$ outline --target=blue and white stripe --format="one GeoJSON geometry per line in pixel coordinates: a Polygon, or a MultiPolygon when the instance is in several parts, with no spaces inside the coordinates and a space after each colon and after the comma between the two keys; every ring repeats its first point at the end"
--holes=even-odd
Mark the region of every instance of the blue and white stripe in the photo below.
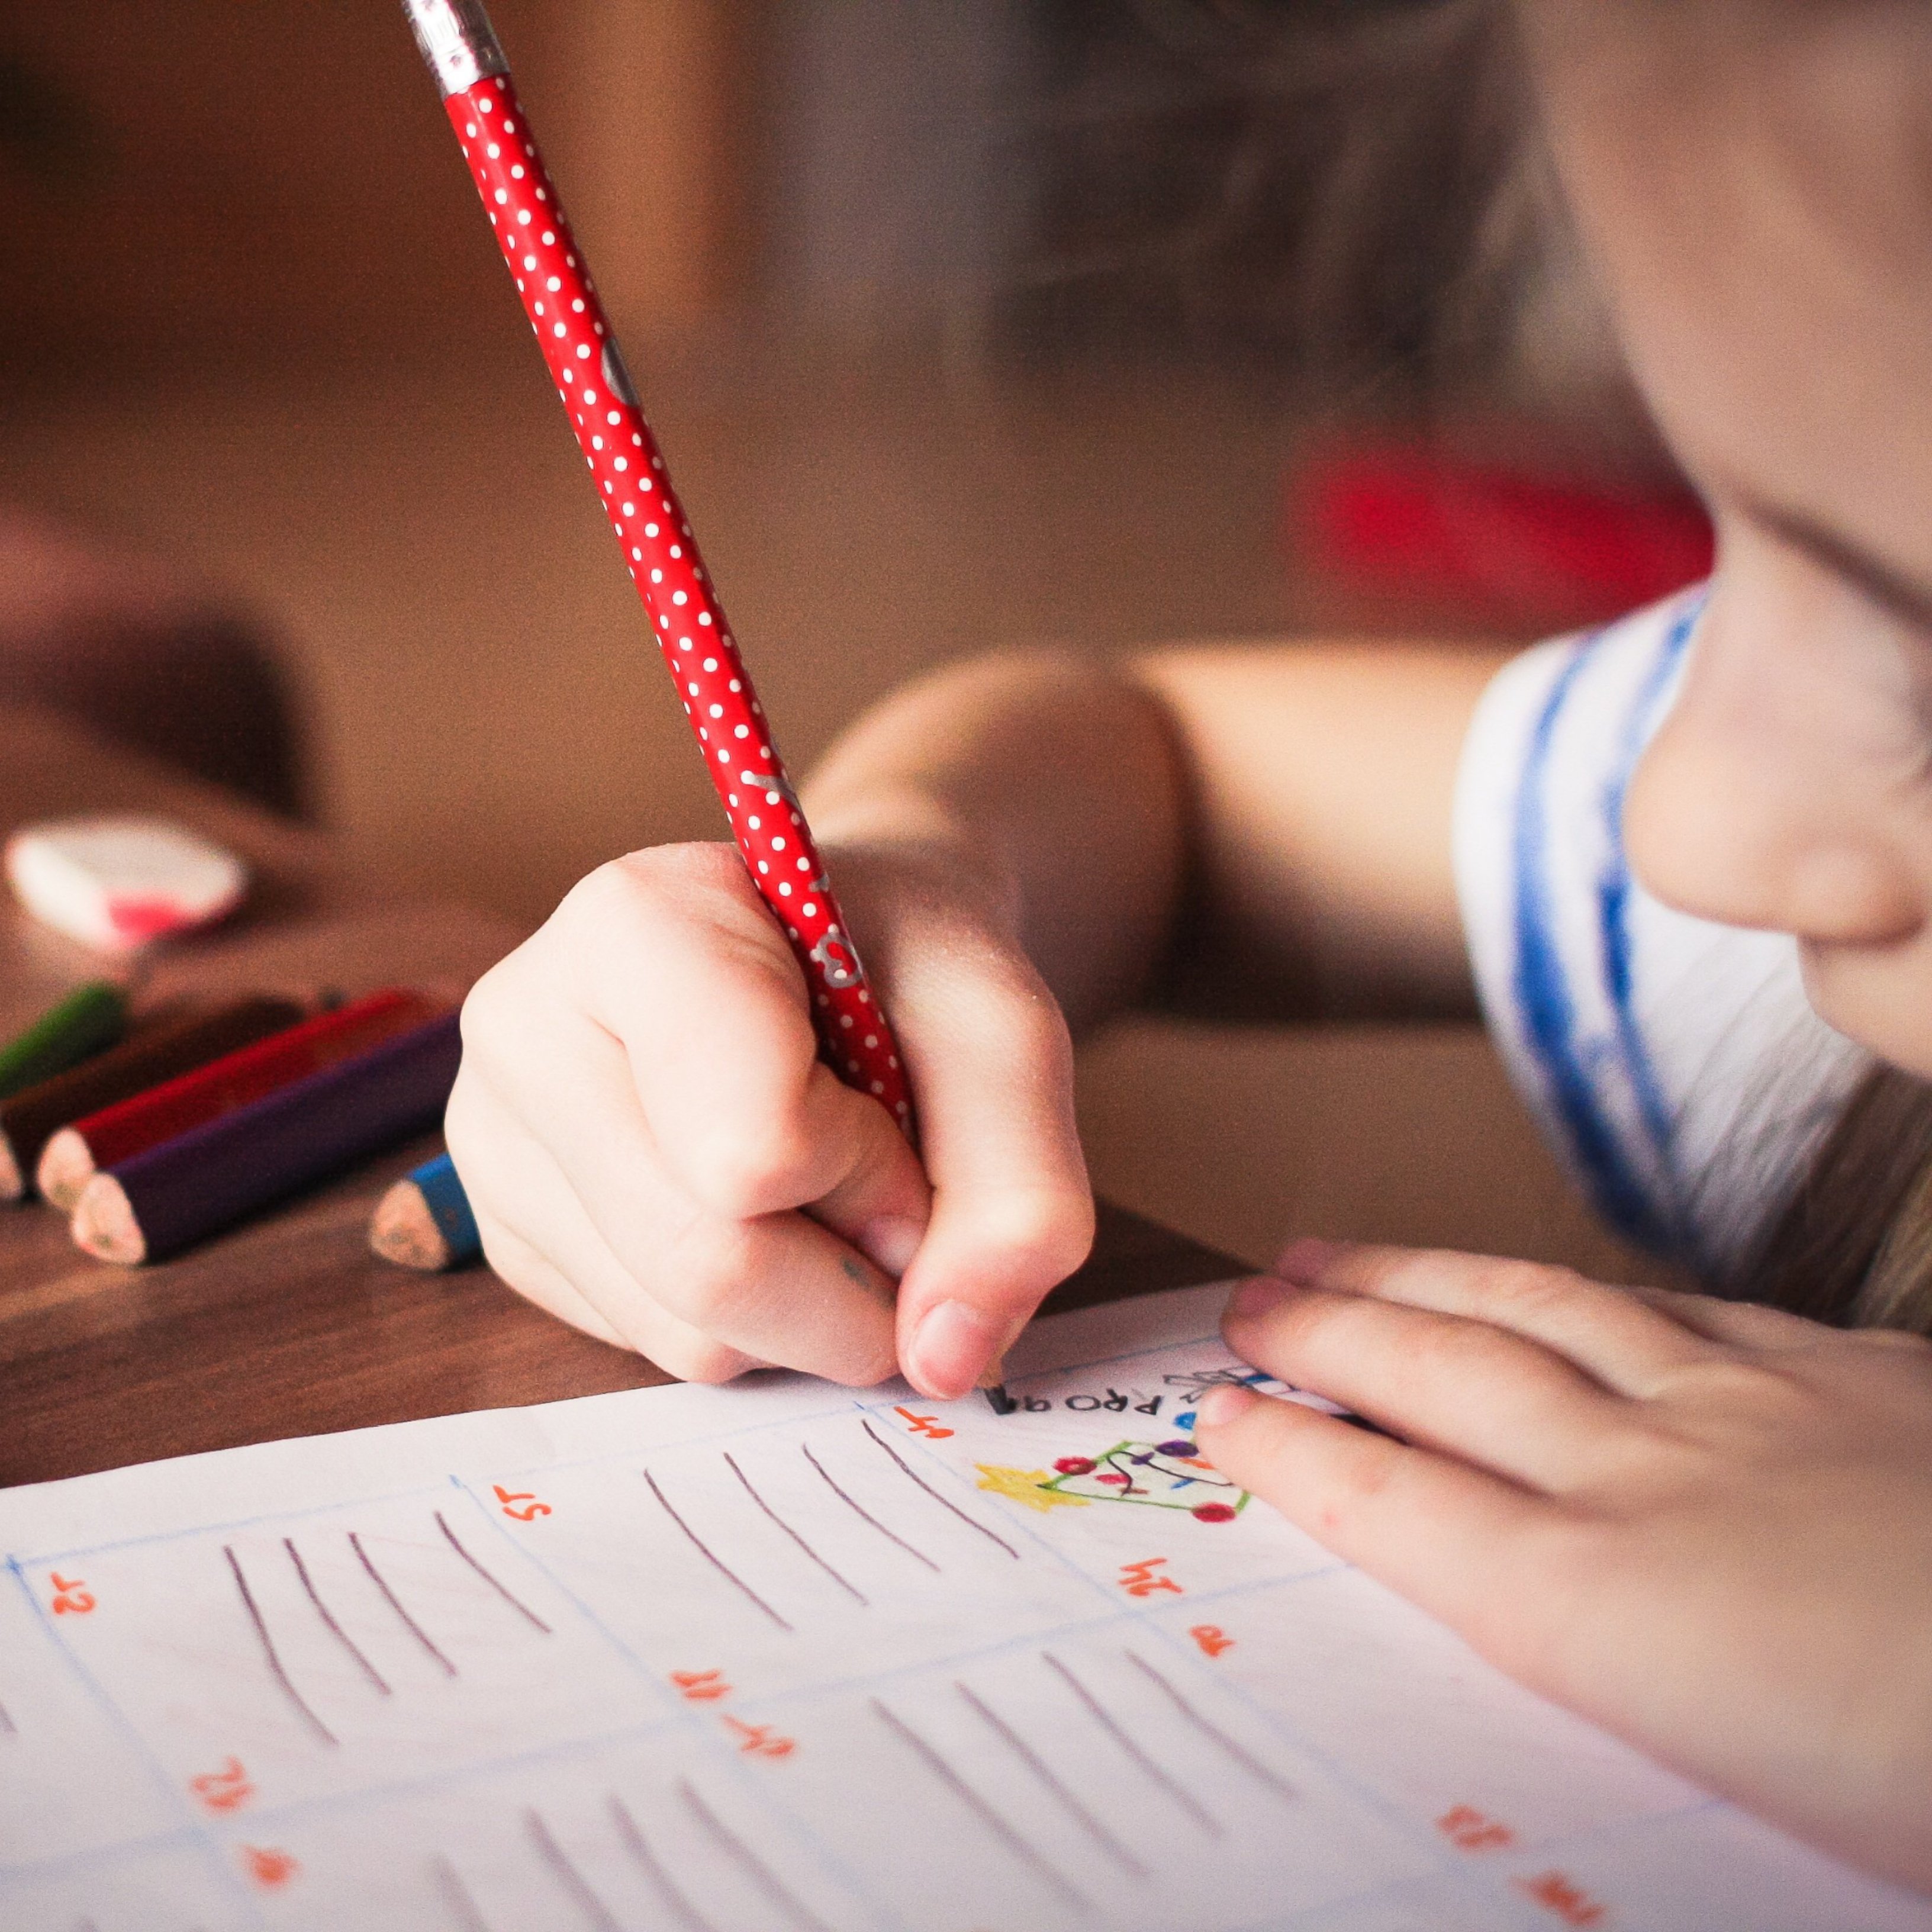
{"type": "Polygon", "coordinates": [[[1698,1268],[1722,1270],[1780,1200],[1867,1062],[1814,1017],[1804,1000],[1795,945],[1787,937],[1718,926],[1672,910],[1650,896],[1630,875],[1622,835],[1624,804],[1635,766],[1674,699],[1705,602],[1701,588],[1596,632],[1541,646],[1507,666],[1481,700],[1463,754],[1456,804],[1456,867],[1464,920],[1485,1013],[1519,1089],[1606,1218],[1630,1238],[1698,1268]]]}

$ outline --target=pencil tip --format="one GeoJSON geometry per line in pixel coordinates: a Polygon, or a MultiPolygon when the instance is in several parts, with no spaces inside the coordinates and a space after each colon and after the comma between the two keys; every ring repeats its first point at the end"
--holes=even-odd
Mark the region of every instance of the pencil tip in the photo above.
{"type": "Polygon", "coordinates": [[[128,1265],[139,1264],[146,1258],[146,1244],[132,1206],[124,1190],[110,1173],[97,1173],[87,1185],[74,1209],[71,1232],[76,1245],[98,1258],[128,1265]]]}
{"type": "Polygon", "coordinates": [[[406,1178],[397,1182],[383,1196],[372,1220],[368,1240],[372,1251],[383,1259],[419,1272],[440,1272],[448,1265],[450,1254],[448,1243],[417,1184],[406,1178]]]}
{"type": "Polygon", "coordinates": [[[94,1170],[92,1155],[83,1138],[70,1128],[63,1128],[50,1138],[41,1155],[36,1178],[39,1191],[45,1202],[64,1212],[71,1214],[94,1170]]]}
{"type": "Polygon", "coordinates": [[[1010,1396],[1003,1383],[994,1383],[987,1387],[982,1392],[995,1414],[1002,1417],[1012,1414],[1018,1407],[1017,1402],[1010,1396]]]}

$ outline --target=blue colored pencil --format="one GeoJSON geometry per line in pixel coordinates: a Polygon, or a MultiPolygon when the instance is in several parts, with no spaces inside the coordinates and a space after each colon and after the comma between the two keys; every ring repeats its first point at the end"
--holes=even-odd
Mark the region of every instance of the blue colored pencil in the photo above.
{"type": "Polygon", "coordinates": [[[469,1265],[482,1257],[482,1243],[465,1190],[449,1156],[446,1153],[421,1166],[394,1185],[384,1196],[374,1214],[370,1231],[370,1245],[376,1254],[400,1265],[422,1272],[439,1272],[469,1265]]]}

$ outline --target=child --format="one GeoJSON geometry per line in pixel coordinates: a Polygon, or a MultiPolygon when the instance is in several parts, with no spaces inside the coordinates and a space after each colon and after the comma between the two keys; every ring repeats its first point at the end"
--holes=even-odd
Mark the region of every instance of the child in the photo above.
{"type": "MultiPolygon", "coordinates": [[[[1072,1123],[1068,1029],[1172,986],[1293,1013],[1456,1012],[1478,986],[1527,1091],[1607,1208],[1723,1277],[1744,1271],[1874,1056],[1932,1076],[1932,10],[1900,0],[1522,0],[1522,38],[1552,148],[1658,419],[1718,516],[1721,560],[1708,593],[1498,669],[1463,652],[1302,648],[1163,652],[1118,675],[1048,658],[968,665],[902,694],[858,724],[817,774],[807,801],[914,1079],[923,1168],[878,1108],[818,1064],[800,976],[728,848],[653,850],[604,868],[472,995],[449,1132],[496,1267],[563,1318],[698,1378],[775,1361],[861,1384],[902,1368],[933,1396],[966,1391],[1088,1244],[1092,1210],[1072,1123]]],[[[1444,1618],[1504,1669],[1777,1821],[1876,1870],[1932,1889],[1932,1347],[1896,1331],[1836,1330],[1766,1306],[1604,1287],[1528,1264],[1302,1244],[1234,1299],[1227,1334],[1245,1356],[1387,1424],[1388,1437],[1230,1390],[1202,1411],[1212,1459],[1336,1550],[1444,1618]]],[[[1908,1186],[1888,1247],[1886,1310],[1924,1322],[1923,1209],[1908,1186]]]]}

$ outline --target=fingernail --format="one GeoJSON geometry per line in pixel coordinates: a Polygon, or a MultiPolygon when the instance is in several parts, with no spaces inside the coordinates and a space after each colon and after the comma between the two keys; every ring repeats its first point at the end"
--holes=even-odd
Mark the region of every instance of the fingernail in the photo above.
{"type": "Polygon", "coordinates": [[[1226,1384],[1210,1388],[1197,1406],[1197,1424],[1216,1427],[1234,1420],[1263,1398],[1250,1389],[1226,1384]]]}
{"type": "Polygon", "coordinates": [[[1006,1325],[964,1304],[949,1300],[938,1304],[923,1316],[914,1333],[906,1366],[912,1379],[927,1394],[946,1399],[962,1397],[973,1389],[982,1370],[1003,1351],[1008,1338],[1006,1325]]]}
{"type": "Polygon", "coordinates": [[[866,1223],[856,1238],[856,1246],[884,1271],[896,1279],[904,1276],[923,1238],[924,1229],[921,1224],[902,1216],[880,1216],[866,1223]]]}
{"type": "Polygon", "coordinates": [[[1290,1292],[1288,1284],[1275,1276],[1260,1276],[1242,1282],[1232,1292],[1226,1312],[1230,1318],[1242,1319],[1256,1318],[1271,1312],[1287,1298],[1290,1292]]]}
{"type": "Polygon", "coordinates": [[[1305,1286],[1316,1283],[1343,1248],[1343,1244],[1312,1238],[1303,1238],[1289,1244],[1274,1262],[1274,1273],[1290,1282],[1305,1286]]]}

